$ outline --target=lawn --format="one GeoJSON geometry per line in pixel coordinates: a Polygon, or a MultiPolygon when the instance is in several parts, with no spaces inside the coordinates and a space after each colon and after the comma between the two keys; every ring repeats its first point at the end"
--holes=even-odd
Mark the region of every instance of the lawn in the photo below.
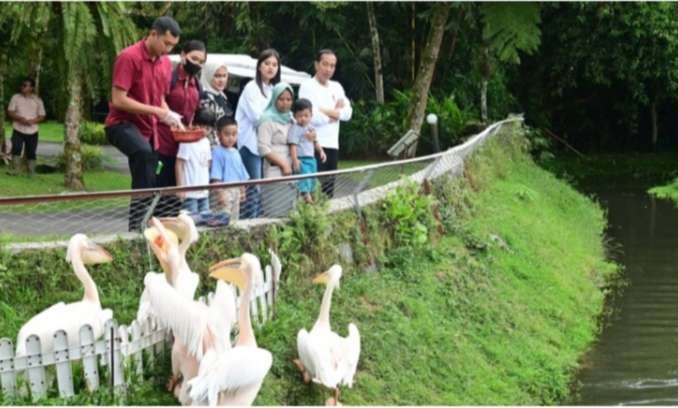
{"type": "MultiPolygon", "coordinates": [[[[64,187],[64,175],[60,172],[44,174],[39,173],[30,178],[23,176],[11,176],[5,173],[4,168],[0,172],[0,185],[2,185],[0,192],[0,197],[51,194],[57,194],[70,191],[64,187]]],[[[84,172],[86,191],[99,191],[122,190],[129,189],[131,184],[129,175],[118,172],[103,170],[95,170],[84,172]]]]}
{"type": "MultiPolygon", "coordinates": [[[[63,142],[64,138],[64,127],[63,123],[58,122],[54,121],[47,121],[39,124],[39,141],[58,142],[63,142]]],[[[7,138],[11,137],[12,129],[10,124],[6,122],[5,127],[5,134],[7,138]]]]}

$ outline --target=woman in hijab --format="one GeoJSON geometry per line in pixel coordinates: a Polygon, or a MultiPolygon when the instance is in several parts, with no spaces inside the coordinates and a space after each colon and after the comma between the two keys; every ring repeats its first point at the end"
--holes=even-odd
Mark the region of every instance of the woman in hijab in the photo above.
{"type": "MultiPolygon", "coordinates": [[[[263,178],[272,178],[292,175],[291,161],[287,139],[288,132],[292,124],[292,115],[291,110],[294,94],[292,87],[288,83],[280,82],[273,87],[270,100],[257,125],[257,143],[259,155],[264,159],[263,178]]],[[[286,215],[292,207],[296,194],[294,183],[275,183],[262,185],[262,204],[265,217],[281,217],[286,215]]]]}
{"type": "Polygon", "coordinates": [[[203,92],[200,103],[200,110],[196,115],[205,116],[204,120],[199,121],[212,123],[208,136],[211,146],[216,146],[219,144],[214,124],[223,116],[233,118],[234,112],[229,101],[225,93],[228,82],[228,69],[225,64],[208,60],[203,67],[200,81],[202,86],[203,92]]]}

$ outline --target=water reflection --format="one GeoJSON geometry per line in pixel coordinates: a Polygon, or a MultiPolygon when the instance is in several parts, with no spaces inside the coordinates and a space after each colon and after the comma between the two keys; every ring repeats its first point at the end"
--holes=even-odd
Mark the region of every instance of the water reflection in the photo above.
{"type": "Polygon", "coordinates": [[[625,266],[625,274],[629,284],[617,305],[618,311],[610,325],[603,331],[599,342],[588,356],[579,377],[581,385],[578,403],[589,405],[678,405],[678,248],[678,209],[669,201],[652,199],[645,192],[647,186],[609,186],[605,187],[584,187],[585,191],[594,192],[600,202],[608,211],[609,237],[620,246],[616,259],[625,266]]]}

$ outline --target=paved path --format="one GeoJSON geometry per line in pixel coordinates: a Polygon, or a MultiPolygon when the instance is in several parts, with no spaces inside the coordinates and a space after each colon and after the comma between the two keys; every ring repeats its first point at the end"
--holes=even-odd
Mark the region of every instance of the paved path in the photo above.
{"type": "MultiPolygon", "coordinates": [[[[119,150],[112,146],[107,145],[97,147],[101,148],[104,154],[104,168],[110,170],[118,171],[127,173],[129,172],[127,158],[119,150]]],[[[63,152],[63,143],[41,141],[38,143],[37,154],[38,156],[47,157],[55,157],[63,152]]]]}

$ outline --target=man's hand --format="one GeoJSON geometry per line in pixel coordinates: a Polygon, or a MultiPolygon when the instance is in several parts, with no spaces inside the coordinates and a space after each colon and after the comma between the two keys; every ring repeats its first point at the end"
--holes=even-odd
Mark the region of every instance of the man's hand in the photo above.
{"type": "Polygon", "coordinates": [[[293,158],[292,161],[292,166],[293,170],[297,173],[299,173],[300,169],[300,163],[298,159],[299,158],[293,158]]]}
{"type": "Polygon", "coordinates": [[[325,163],[327,159],[326,155],[323,148],[321,147],[319,151],[319,157],[322,163],[325,163]]]}
{"type": "Polygon", "coordinates": [[[284,176],[287,176],[292,174],[292,170],[289,164],[285,163],[283,164],[285,165],[281,166],[281,170],[284,176]]]}
{"type": "Polygon", "coordinates": [[[181,121],[182,116],[174,111],[168,110],[166,115],[159,120],[172,128],[177,128],[181,130],[185,130],[185,128],[181,121]]]}
{"type": "Polygon", "coordinates": [[[331,123],[339,120],[340,111],[339,109],[335,109],[319,108],[319,110],[327,116],[329,117],[331,123]]]}
{"type": "Polygon", "coordinates": [[[345,105],[343,97],[342,99],[340,99],[336,102],[335,107],[336,110],[341,110],[345,105]]]}

